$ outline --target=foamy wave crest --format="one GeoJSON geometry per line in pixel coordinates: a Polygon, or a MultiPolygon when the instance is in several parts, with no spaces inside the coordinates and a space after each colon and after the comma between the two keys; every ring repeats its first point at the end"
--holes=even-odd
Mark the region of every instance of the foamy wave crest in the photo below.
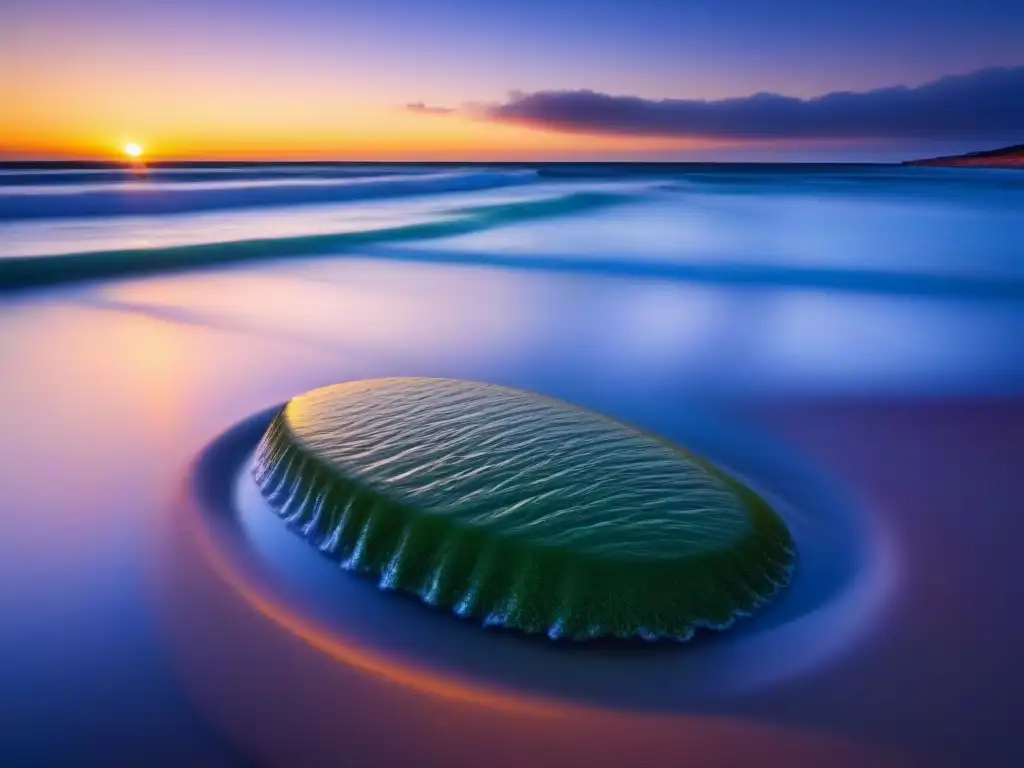
{"type": "Polygon", "coordinates": [[[571,215],[625,202],[630,198],[624,195],[598,192],[577,192],[559,196],[490,205],[452,208],[432,221],[342,232],[204,243],[166,247],[73,252],[39,256],[0,257],[0,291],[20,289],[43,285],[138,274],[192,269],[204,266],[254,260],[339,254],[353,248],[448,237],[529,220],[571,215]]]}
{"type": "MultiPolygon", "coordinates": [[[[225,180],[349,178],[432,174],[468,169],[454,166],[443,167],[436,165],[385,165],[373,163],[320,164],[316,163],[289,163],[280,165],[261,163],[209,163],[196,164],[188,163],[174,166],[160,165],[147,166],[144,171],[144,180],[159,182],[205,182],[225,180]]],[[[100,167],[24,168],[0,168],[0,187],[25,186],[79,185],[94,183],[121,183],[138,182],[140,178],[139,170],[120,164],[100,167]]]]}
{"type": "Polygon", "coordinates": [[[467,171],[446,173],[325,179],[291,179],[259,184],[228,183],[222,184],[191,185],[139,182],[115,186],[101,185],[50,186],[27,189],[7,188],[0,192],[0,220],[183,213],[197,211],[279,205],[368,200],[415,195],[476,191],[535,182],[538,174],[531,170],[510,171],[467,171]]]}

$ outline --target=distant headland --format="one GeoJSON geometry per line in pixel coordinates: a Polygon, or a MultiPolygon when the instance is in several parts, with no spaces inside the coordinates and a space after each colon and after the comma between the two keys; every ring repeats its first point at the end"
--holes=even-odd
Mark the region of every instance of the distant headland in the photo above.
{"type": "Polygon", "coordinates": [[[940,157],[907,161],[902,165],[917,166],[986,167],[993,168],[1015,168],[1024,170],[1024,143],[993,150],[974,152],[961,155],[940,157]]]}

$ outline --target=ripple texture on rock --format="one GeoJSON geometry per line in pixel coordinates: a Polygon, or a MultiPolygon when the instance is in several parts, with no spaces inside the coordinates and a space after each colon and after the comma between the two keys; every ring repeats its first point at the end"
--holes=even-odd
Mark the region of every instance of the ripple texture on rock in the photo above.
{"type": "Polygon", "coordinates": [[[255,479],[272,508],[322,552],[350,569],[373,573],[383,587],[412,591],[425,601],[483,621],[550,636],[582,639],[602,636],[688,639],[698,627],[723,629],[769,600],[789,579],[796,552],[785,524],[761,497],[735,479],[684,449],[599,414],[529,392],[476,382],[442,379],[403,378],[352,382],[317,389],[292,399],[276,417],[256,449],[255,479]]]}

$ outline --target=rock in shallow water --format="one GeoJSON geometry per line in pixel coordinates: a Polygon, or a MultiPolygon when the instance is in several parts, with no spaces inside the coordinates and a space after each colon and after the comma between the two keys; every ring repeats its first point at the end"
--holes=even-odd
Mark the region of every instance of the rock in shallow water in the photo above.
{"type": "Polygon", "coordinates": [[[764,603],[788,582],[796,552],[787,528],[765,501],[738,481],[685,450],[596,413],[529,392],[469,381],[408,378],[361,381],[320,388],[292,399],[275,419],[256,449],[255,479],[271,507],[325,554],[348,568],[375,574],[383,586],[414,592],[428,603],[453,609],[457,614],[529,632],[579,639],[603,636],[688,639],[698,627],[724,628],[764,603]]]}

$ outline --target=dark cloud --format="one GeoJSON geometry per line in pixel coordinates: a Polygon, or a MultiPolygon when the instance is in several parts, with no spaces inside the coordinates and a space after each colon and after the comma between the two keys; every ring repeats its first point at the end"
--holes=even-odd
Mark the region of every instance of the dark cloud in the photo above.
{"type": "Polygon", "coordinates": [[[701,137],[748,139],[986,138],[1024,138],[1024,67],[983,69],[966,75],[950,76],[912,88],[898,86],[863,92],[835,92],[807,100],[770,93],[760,93],[745,97],[709,101],[682,99],[651,100],[630,96],[614,96],[588,90],[514,93],[506,103],[486,108],[482,114],[488,119],[562,132],[667,137],[701,137]]]}
{"type": "Polygon", "coordinates": [[[423,101],[406,104],[406,110],[419,114],[436,115],[445,115],[450,114],[456,111],[455,109],[446,107],[426,105],[423,101]]]}

